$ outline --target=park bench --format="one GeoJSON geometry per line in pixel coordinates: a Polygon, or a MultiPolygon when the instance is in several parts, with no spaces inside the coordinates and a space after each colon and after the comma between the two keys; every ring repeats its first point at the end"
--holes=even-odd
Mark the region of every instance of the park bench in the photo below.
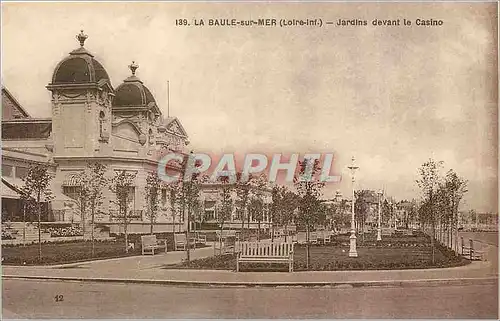
{"type": "Polygon", "coordinates": [[[158,240],[156,239],[156,235],[145,235],[141,236],[141,244],[142,254],[143,256],[146,252],[151,251],[151,254],[154,255],[155,249],[159,249],[164,248],[166,254],[167,250],[167,244],[166,240],[158,240]]]}
{"type": "MultiPolygon", "coordinates": [[[[186,234],[182,233],[178,233],[180,234],[174,234],[174,247],[175,251],[184,250],[186,250],[187,243],[186,238],[186,234]]],[[[195,243],[195,239],[194,237],[190,237],[190,246],[194,245],[195,243]]]]}
{"type": "Polygon", "coordinates": [[[309,237],[309,243],[312,244],[317,244],[317,233],[315,232],[310,232],[309,237]]]}
{"type": "Polygon", "coordinates": [[[220,255],[228,253],[234,253],[237,239],[235,234],[227,234],[225,235],[219,235],[218,241],[214,242],[214,255],[220,254],[220,255]]]}
{"type": "Polygon", "coordinates": [[[328,231],[323,231],[322,235],[321,236],[321,240],[322,244],[326,244],[324,245],[331,243],[331,239],[332,233],[328,231]]]}
{"type": "Polygon", "coordinates": [[[198,233],[200,232],[195,232],[195,241],[197,244],[201,244],[206,245],[206,235],[202,234],[198,233]]]}
{"type": "Polygon", "coordinates": [[[239,272],[240,263],[279,263],[288,264],[289,272],[293,272],[293,255],[294,243],[282,242],[284,243],[272,243],[250,242],[240,242],[237,257],[237,263],[236,272],[239,272]]]}
{"type": "Polygon", "coordinates": [[[461,238],[462,256],[472,261],[473,260],[483,260],[484,258],[484,252],[476,249],[474,247],[474,241],[471,239],[469,239],[469,246],[465,246],[464,241],[462,236],[461,238]]]}

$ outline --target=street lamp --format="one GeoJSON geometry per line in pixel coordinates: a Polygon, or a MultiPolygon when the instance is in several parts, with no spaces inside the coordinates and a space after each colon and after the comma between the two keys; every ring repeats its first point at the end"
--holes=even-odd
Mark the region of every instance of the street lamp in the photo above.
{"type": "Polygon", "coordinates": [[[359,167],[355,165],[355,159],[353,155],[352,160],[352,164],[347,168],[351,170],[352,180],[352,206],[351,227],[350,244],[349,257],[356,257],[358,256],[356,248],[355,222],[355,191],[354,187],[355,179],[355,171],[360,168],[359,167]]]}
{"type": "Polygon", "coordinates": [[[382,240],[381,233],[381,200],[383,193],[383,191],[381,190],[379,190],[378,195],[379,195],[378,206],[378,222],[377,237],[377,241],[381,241],[382,240]]]}

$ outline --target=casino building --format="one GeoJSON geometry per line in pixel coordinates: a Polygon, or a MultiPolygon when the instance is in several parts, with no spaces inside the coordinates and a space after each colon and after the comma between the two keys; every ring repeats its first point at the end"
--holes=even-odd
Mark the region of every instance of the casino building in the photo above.
{"type": "MultiPolygon", "coordinates": [[[[185,152],[188,136],[179,120],[174,117],[164,117],[152,93],[136,74],[138,67],[134,62],[129,66],[131,73],[117,88],[113,88],[105,68],[84,46],[87,36],[82,32],[76,36],[81,45],[58,63],[53,72],[52,79],[46,88],[51,92],[51,118],[34,118],[23,108],[6,88],[2,88],[2,213],[4,220],[19,221],[21,212],[18,187],[23,185],[22,179],[31,163],[48,163],[52,173],[51,189],[55,197],[44,217],[45,221],[72,222],[81,220],[74,197],[78,187],[74,176],[86,167],[88,162],[97,161],[106,165],[109,171],[108,176],[112,177],[114,171],[125,170],[136,174],[135,186],[130,192],[130,214],[133,222],[144,222],[144,188],[148,173],[157,170],[157,160],[167,151],[185,152]]],[[[115,204],[111,200],[115,197],[106,187],[100,220],[112,223],[118,211],[115,204]]],[[[173,220],[167,199],[163,196],[158,222],[168,226],[173,220]]]]}
{"type": "MultiPolygon", "coordinates": [[[[80,45],[56,65],[50,82],[46,87],[51,93],[51,118],[33,118],[6,88],[2,87],[2,216],[4,222],[22,222],[23,205],[18,188],[24,184],[22,180],[31,164],[43,163],[48,165],[53,176],[50,187],[54,197],[50,203],[45,204],[42,220],[46,222],[58,222],[62,224],[79,223],[82,219],[76,199],[79,187],[74,176],[84,170],[89,162],[97,161],[107,166],[107,176],[112,177],[114,172],[124,170],[136,174],[134,187],[130,190],[129,215],[132,220],[128,228],[130,233],[149,233],[149,223],[146,217],[144,191],[148,173],[157,170],[158,161],[162,155],[169,151],[187,154],[188,136],[179,119],[163,115],[152,93],[136,73],[139,66],[133,62],[129,67],[131,74],[117,88],[113,88],[107,70],[84,46],[87,36],[82,32],[76,36],[80,45]]],[[[168,190],[162,189],[155,232],[171,232],[185,229],[184,219],[172,215],[168,190]]],[[[122,227],[112,192],[105,186],[104,191],[104,202],[96,219],[112,233],[121,233],[122,227]]],[[[217,222],[217,204],[218,194],[216,186],[203,186],[200,201],[203,206],[199,219],[208,222],[217,222]]],[[[237,215],[233,214],[227,226],[240,226],[237,215]]],[[[270,219],[267,211],[261,226],[265,228],[270,219]]],[[[183,169],[171,167],[175,172],[183,169]]],[[[257,223],[252,218],[252,227],[257,223]]]]}

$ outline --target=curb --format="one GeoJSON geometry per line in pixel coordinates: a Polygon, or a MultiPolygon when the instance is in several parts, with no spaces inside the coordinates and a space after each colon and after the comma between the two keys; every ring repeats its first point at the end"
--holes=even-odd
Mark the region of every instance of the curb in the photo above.
{"type": "Polygon", "coordinates": [[[205,281],[171,280],[139,279],[113,278],[74,277],[34,276],[9,275],[3,275],[2,279],[19,280],[35,280],[58,281],[105,283],[146,284],[151,284],[173,286],[196,287],[274,287],[306,287],[315,288],[319,287],[326,288],[345,288],[368,287],[399,287],[452,285],[456,286],[498,284],[498,277],[480,278],[442,279],[395,280],[377,281],[360,281],[318,282],[314,281],[310,282],[247,282],[237,281],[233,282],[227,281],[205,281]]]}

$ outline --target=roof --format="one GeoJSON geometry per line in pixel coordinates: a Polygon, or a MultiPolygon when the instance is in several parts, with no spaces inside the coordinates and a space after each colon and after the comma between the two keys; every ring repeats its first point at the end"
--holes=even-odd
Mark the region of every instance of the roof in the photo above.
{"type": "Polygon", "coordinates": [[[8,120],[24,118],[29,118],[31,117],[25,109],[21,105],[12,94],[8,91],[6,87],[2,86],[2,120],[8,120]]]}
{"type": "Polygon", "coordinates": [[[27,119],[21,119],[5,121],[2,121],[2,139],[47,139],[50,135],[52,131],[52,119],[37,119],[29,118],[27,119]]]}
{"type": "Polygon", "coordinates": [[[150,103],[156,105],[156,102],[151,92],[143,83],[139,78],[133,75],[124,80],[124,82],[117,87],[115,92],[115,96],[112,103],[113,107],[151,107],[150,103]]]}
{"type": "Polygon", "coordinates": [[[96,83],[103,79],[109,81],[110,79],[106,71],[102,65],[87,52],[83,53],[82,52],[76,53],[72,52],[69,56],[62,60],[55,69],[52,79],[52,84],[64,84],[87,83],[96,83]]]}
{"type": "Polygon", "coordinates": [[[2,177],[2,185],[1,196],[2,198],[15,199],[20,199],[20,194],[18,189],[13,185],[7,181],[2,177]]]}
{"type": "Polygon", "coordinates": [[[51,85],[74,84],[97,83],[104,80],[111,86],[110,79],[104,67],[95,59],[93,55],[84,48],[84,43],[88,36],[82,32],[76,37],[80,42],[80,47],[70,52],[68,56],[61,61],[56,67],[53,74],[51,85]]]}

